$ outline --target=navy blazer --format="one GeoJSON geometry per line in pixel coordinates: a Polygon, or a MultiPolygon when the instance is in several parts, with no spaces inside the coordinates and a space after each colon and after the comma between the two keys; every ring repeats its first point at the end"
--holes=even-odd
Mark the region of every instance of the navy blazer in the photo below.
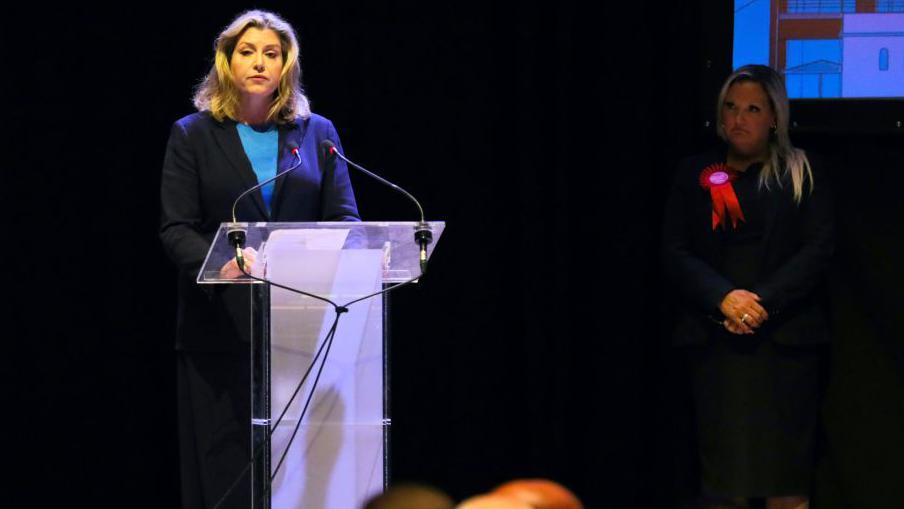
{"type": "MultiPolygon", "coordinates": [[[[781,344],[796,345],[823,343],[829,340],[827,321],[820,291],[834,248],[834,216],[831,189],[825,176],[812,161],[815,185],[805,185],[802,201],[795,204],[790,179],[785,179],[780,187],[773,183],[764,193],[765,228],[756,285],[746,289],[759,295],[770,317],[756,332],[781,344]]],[[[725,295],[735,288],[734,284],[721,274],[721,245],[712,228],[712,204],[710,193],[699,185],[699,176],[702,170],[711,164],[724,161],[724,151],[717,150],[682,160],[666,203],[662,240],[663,263],[667,274],[683,298],[673,340],[673,344],[701,344],[707,342],[722,326],[723,317],[719,306],[725,295]]]]}
{"type": "MultiPolygon", "coordinates": [[[[230,221],[233,201],[243,192],[259,182],[245,153],[234,121],[217,122],[207,111],[186,116],[173,124],[164,159],[161,184],[161,213],[160,237],[166,253],[179,269],[179,311],[177,323],[177,349],[230,350],[247,341],[248,289],[238,285],[216,285],[214,291],[204,292],[194,282],[220,223],[230,221]]],[[[359,218],[346,164],[338,158],[325,159],[319,144],[328,139],[341,146],[337,132],[330,121],[313,113],[310,118],[278,127],[278,172],[290,167],[298,161],[291,151],[298,147],[302,165],[276,182],[269,215],[259,190],[240,200],[236,210],[236,219],[245,222],[270,221],[355,221],[359,218]]]]}

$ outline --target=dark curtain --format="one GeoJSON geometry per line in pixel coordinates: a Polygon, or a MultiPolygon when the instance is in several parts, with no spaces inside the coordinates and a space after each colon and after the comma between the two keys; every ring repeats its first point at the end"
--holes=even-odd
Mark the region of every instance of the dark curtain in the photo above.
{"type": "MultiPolygon", "coordinates": [[[[714,143],[710,126],[716,88],[730,67],[730,6],[705,1],[670,4],[651,2],[605,4],[602,11],[567,2],[536,6],[376,3],[271,5],[299,29],[305,83],[315,111],[335,121],[348,155],[419,196],[429,217],[449,223],[423,284],[392,297],[392,477],[427,482],[463,498],[515,477],[543,476],[573,488],[589,507],[670,507],[694,483],[684,400],[667,337],[674,292],[659,274],[658,245],[661,205],[677,159],[714,143]]],[[[4,190],[14,233],[6,248],[8,352],[2,361],[11,499],[89,501],[97,506],[176,507],[178,503],[174,357],[175,273],[157,242],[159,172],[170,123],[193,110],[188,97],[210,64],[212,40],[243,4],[224,2],[213,8],[189,7],[167,11],[151,5],[12,12],[4,30],[7,152],[4,190]]],[[[839,254],[830,279],[835,342],[825,408],[826,441],[817,490],[819,507],[886,507],[903,497],[899,481],[904,451],[904,343],[899,331],[902,279],[901,188],[904,148],[901,135],[850,133],[796,135],[799,145],[829,157],[839,202],[839,254]]],[[[408,203],[364,177],[353,175],[361,213],[367,219],[412,220],[415,212],[408,203]]]]}

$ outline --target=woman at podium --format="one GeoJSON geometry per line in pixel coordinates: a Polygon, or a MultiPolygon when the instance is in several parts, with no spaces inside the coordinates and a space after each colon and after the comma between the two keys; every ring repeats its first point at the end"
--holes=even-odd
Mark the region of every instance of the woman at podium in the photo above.
{"type": "MultiPolygon", "coordinates": [[[[172,127],[162,168],[160,237],[168,257],[178,266],[177,360],[180,454],[183,508],[211,508],[223,499],[220,507],[250,507],[249,478],[238,480],[250,459],[249,289],[247,285],[218,285],[203,290],[195,281],[220,223],[231,221],[233,201],[246,190],[301,161],[296,170],[242,198],[235,208],[239,222],[275,221],[359,221],[356,204],[345,163],[336,158],[326,158],[318,151],[322,141],[329,140],[341,147],[336,130],[330,121],[312,112],[302,88],[298,41],[291,25],[273,13],[256,10],[240,14],[216,38],[213,65],[193,97],[197,112],[176,121],[172,127]]],[[[220,270],[226,276],[241,274],[234,259],[220,270]]]]}
{"type": "Polygon", "coordinates": [[[666,205],[662,243],[665,268],[680,296],[681,306],[673,339],[689,362],[703,494],[716,507],[745,507],[751,498],[765,499],[768,509],[807,508],[813,466],[819,408],[820,373],[829,336],[820,290],[834,247],[832,199],[826,178],[803,151],[792,146],[789,137],[789,105],[782,77],[768,66],[752,65],[739,68],[725,80],[718,98],[718,133],[725,145],[681,162],[666,205]]]}

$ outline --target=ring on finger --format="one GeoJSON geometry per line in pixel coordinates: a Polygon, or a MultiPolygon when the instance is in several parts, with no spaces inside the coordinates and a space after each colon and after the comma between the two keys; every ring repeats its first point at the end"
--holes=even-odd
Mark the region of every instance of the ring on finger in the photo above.
{"type": "Polygon", "coordinates": [[[749,318],[749,314],[748,313],[744,313],[744,315],[740,318],[740,322],[746,324],[746,320],[749,318]]]}

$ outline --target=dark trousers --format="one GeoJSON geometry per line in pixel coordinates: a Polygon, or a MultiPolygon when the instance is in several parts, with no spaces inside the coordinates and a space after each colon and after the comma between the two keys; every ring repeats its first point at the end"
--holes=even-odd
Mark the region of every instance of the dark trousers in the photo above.
{"type": "Polygon", "coordinates": [[[177,352],[178,388],[178,415],[182,504],[183,509],[211,509],[217,504],[240,474],[240,481],[219,507],[223,509],[236,508],[250,508],[250,469],[246,470],[251,451],[249,352],[240,350],[233,352],[177,352]]]}

